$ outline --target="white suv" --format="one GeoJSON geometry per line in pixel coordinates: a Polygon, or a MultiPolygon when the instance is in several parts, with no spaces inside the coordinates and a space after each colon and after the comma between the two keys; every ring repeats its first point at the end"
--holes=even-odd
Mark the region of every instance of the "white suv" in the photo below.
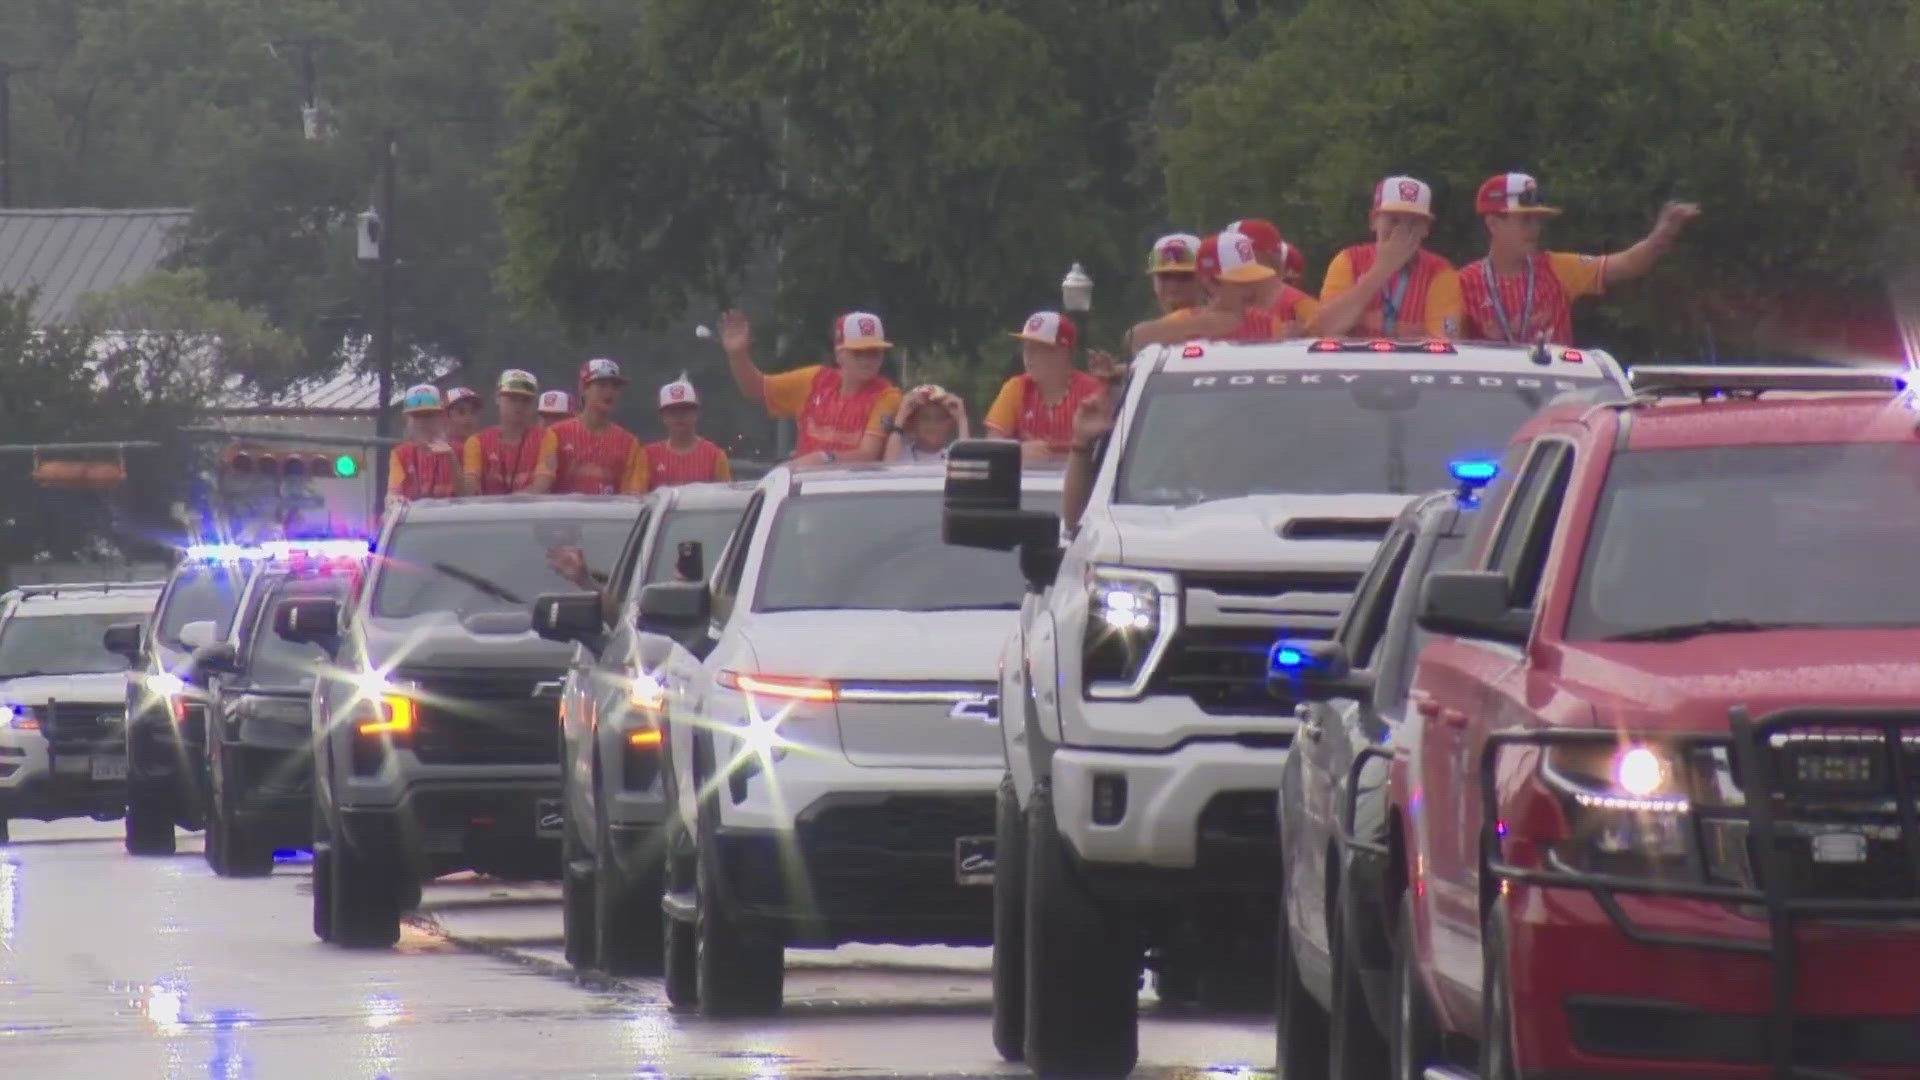
{"type": "MultiPolygon", "coordinates": [[[[666,908],[666,989],[671,1002],[720,1016],[771,1012],[782,1002],[785,947],[833,947],[850,941],[984,946],[990,938],[994,790],[1004,770],[994,689],[996,654],[1016,623],[1024,589],[1014,556],[944,546],[937,522],[943,473],[938,466],[864,466],[811,471],[775,470],[762,479],[709,582],[647,585],[638,600],[641,628],[678,639],[662,673],[670,801],[666,908]]],[[[1028,494],[1038,504],[1058,503],[1058,474],[1029,481],[1028,494]]]]}
{"type": "Polygon", "coordinates": [[[1623,393],[1624,379],[1609,356],[1567,349],[1426,342],[1295,341],[1256,345],[1196,344],[1149,350],[1136,359],[1111,434],[1097,451],[1085,512],[1064,551],[1053,516],[1017,510],[1018,447],[981,441],[956,445],[949,468],[947,526],[950,542],[1020,550],[1035,592],[1000,658],[1007,780],[999,797],[994,1039],[999,1051],[1044,1073],[1125,1072],[1136,1059],[1136,996],[1143,963],[1155,969],[1161,998],[1271,1008],[1279,855],[1276,790],[1296,725],[1292,704],[1266,690],[1271,651],[1278,639],[1328,636],[1381,537],[1412,494],[1447,485],[1450,459],[1496,455],[1514,428],[1549,400],[1568,392],[1623,393]]]}
{"type": "Polygon", "coordinates": [[[0,841],[6,840],[8,817],[48,820],[75,815],[110,821],[123,815],[127,775],[124,727],[127,660],[108,651],[102,641],[111,625],[148,618],[158,598],[160,582],[29,586],[0,596],[0,841]]]}

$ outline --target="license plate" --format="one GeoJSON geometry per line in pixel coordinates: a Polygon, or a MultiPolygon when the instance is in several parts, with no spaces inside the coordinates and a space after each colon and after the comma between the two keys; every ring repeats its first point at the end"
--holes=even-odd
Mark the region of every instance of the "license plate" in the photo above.
{"type": "Polygon", "coordinates": [[[91,759],[91,778],[96,781],[122,781],[128,778],[128,763],[126,758],[113,756],[100,756],[91,759]]]}
{"type": "Polygon", "coordinates": [[[963,886],[991,885],[994,879],[995,851],[995,837],[991,836],[958,837],[955,843],[956,882],[963,886]]]}
{"type": "Polygon", "coordinates": [[[536,836],[557,838],[562,835],[564,820],[561,801],[557,799],[538,799],[536,803],[536,836]]]}

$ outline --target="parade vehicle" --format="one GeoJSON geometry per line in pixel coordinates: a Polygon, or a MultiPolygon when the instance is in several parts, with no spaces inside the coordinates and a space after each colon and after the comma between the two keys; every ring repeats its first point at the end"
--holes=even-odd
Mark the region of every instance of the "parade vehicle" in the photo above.
{"type": "Polygon", "coordinates": [[[462,869],[517,880],[558,877],[561,816],[557,706],[570,650],[533,633],[530,610],[534,597],[565,587],[600,583],[631,531],[642,503],[628,496],[512,496],[412,501],[388,512],[360,587],[344,603],[332,597],[291,596],[274,607],[274,631],[289,642],[317,644],[330,660],[313,689],[311,715],[314,746],[313,928],[317,938],[347,947],[386,947],[397,941],[401,914],[417,900],[422,881],[462,869]]]}
{"type": "Polygon", "coordinates": [[[161,582],[31,585],[0,595],[0,842],[8,839],[8,818],[47,820],[82,815],[105,821],[122,816],[127,769],[123,729],[126,660],[102,648],[105,627],[123,619],[144,619],[152,610],[161,582]]]}
{"type": "Polygon", "coordinates": [[[1638,367],[1632,402],[1550,411],[1513,441],[1456,568],[1428,575],[1417,617],[1431,638],[1415,665],[1409,718],[1392,747],[1387,902],[1396,908],[1392,1074],[1397,1080],[1541,1077],[1909,1077],[1920,1074],[1920,1032],[1912,1010],[1920,985],[1920,750],[1920,577],[1899,572],[1920,517],[1920,417],[1906,370],[1638,367]]]}
{"type": "Polygon", "coordinates": [[[1450,467],[1460,487],[1420,497],[1407,507],[1389,530],[1330,639],[1282,639],[1271,653],[1269,688],[1282,700],[1295,700],[1299,727],[1279,784],[1282,853],[1277,995],[1277,1058],[1283,1075],[1330,1076],[1337,1080],[1378,1080],[1386,1066],[1392,914],[1383,904],[1387,874],[1387,746],[1404,722],[1413,664],[1427,636],[1414,621],[1421,584],[1430,572],[1454,564],[1475,514],[1478,490],[1495,476],[1495,462],[1468,458],[1450,467]]]}
{"type": "Polygon", "coordinates": [[[204,824],[206,694],[183,677],[194,649],[216,642],[228,632],[241,591],[259,561],[259,550],[227,543],[189,546],[164,585],[151,618],[143,622],[130,620],[109,627],[103,636],[105,649],[126,658],[130,669],[124,677],[125,747],[127,766],[124,833],[126,850],[133,855],[171,855],[176,849],[176,828],[199,829],[204,824]]]}
{"type": "Polygon", "coordinates": [[[288,642],[274,632],[272,613],[280,601],[300,596],[346,600],[353,580],[364,568],[370,545],[364,540],[319,540],[263,544],[266,562],[243,589],[228,637],[198,651],[188,667],[187,682],[205,688],[210,700],[206,730],[205,859],[220,876],[244,877],[270,874],[276,854],[310,847],[312,814],[311,692],[326,655],[316,644],[288,642]]]}
{"type": "Polygon", "coordinates": [[[658,722],[662,689],[657,677],[674,642],[639,631],[637,607],[641,588],[660,581],[702,581],[708,553],[717,554],[738,523],[755,484],[684,484],[651,493],[604,590],[542,596],[534,602],[534,626],[540,636],[577,646],[561,695],[563,786],[563,919],[566,957],[574,966],[621,974],[657,973],[661,962],[664,848],[660,838],[667,814],[660,773],[662,730],[658,722]]]}
{"type": "Polygon", "coordinates": [[[1033,595],[1000,658],[1006,779],[999,794],[994,983],[996,1049],[1042,1073],[1123,1072],[1137,1060],[1137,989],[1144,962],[1164,999],[1271,1008],[1279,855],[1276,789],[1297,726],[1291,703],[1268,693],[1271,648],[1279,637],[1326,638],[1384,534],[1412,496],[1448,482],[1447,461],[1493,452],[1542,405],[1563,394],[1621,396],[1625,379],[1611,357],[1594,351],[1427,341],[1295,341],[1255,344],[1196,343],[1145,350],[1132,364],[1112,430],[1096,449],[1088,504],[1064,548],[1057,516],[1018,508],[1019,458],[1000,443],[964,442],[951,451],[946,519],[949,542],[1019,550],[1033,595]]]}
{"type": "MultiPolygon", "coordinates": [[[[666,994],[674,1005],[714,1016],[768,1014],[783,1004],[786,948],[832,948],[850,942],[984,946],[992,932],[993,792],[1003,771],[993,690],[996,651],[1016,620],[1023,592],[1018,564],[1008,553],[962,550],[939,542],[940,467],[871,464],[815,470],[775,469],[761,480],[707,582],[659,582],[642,588],[637,608],[641,629],[679,639],[661,672],[669,801],[664,941],[666,994]]],[[[1024,494],[1037,504],[1058,504],[1058,474],[1034,476],[1024,494]]]]}

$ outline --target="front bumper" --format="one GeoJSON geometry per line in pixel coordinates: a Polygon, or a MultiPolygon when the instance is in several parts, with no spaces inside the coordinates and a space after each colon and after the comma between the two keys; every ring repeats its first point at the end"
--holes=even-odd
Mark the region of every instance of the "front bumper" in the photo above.
{"type": "Polygon", "coordinates": [[[0,728],[0,817],[46,820],[77,816],[118,817],[124,812],[127,768],[123,739],[117,731],[84,741],[62,739],[51,743],[42,732],[0,728]]]}
{"type": "Polygon", "coordinates": [[[401,861],[427,875],[496,863],[552,865],[552,873],[536,876],[557,877],[561,829],[559,780],[555,779],[443,779],[417,782],[407,787],[395,803],[339,807],[336,839],[371,857],[401,861]]]}
{"type": "Polygon", "coordinates": [[[1119,753],[1073,748],[1058,749],[1052,758],[1051,779],[1057,828],[1079,860],[1097,875],[1103,867],[1133,868],[1150,872],[1185,872],[1229,890],[1270,891],[1276,886],[1279,857],[1277,798],[1279,779],[1288,751],[1284,748],[1257,748],[1225,741],[1189,743],[1165,753],[1119,753]],[[1119,814],[1108,811],[1109,824],[1096,820],[1096,789],[1109,808],[1118,789],[1119,814]]]}
{"type": "Polygon", "coordinates": [[[1695,836],[1736,826],[1749,885],[1711,883],[1693,871],[1644,878],[1573,869],[1541,855],[1534,837],[1514,837],[1528,865],[1510,863],[1499,795],[1500,750],[1588,742],[1612,746],[1627,736],[1612,730],[1502,732],[1489,737],[1478,768],[1486,849],[1511,937],[1505,955],[1517,1063],[1523,1075],[1567,1077],[1790,1077],[1805,1080],[1920,1076],[1920,837],[1920,711],[1838,708],[1781,710],[1754,720],[1737,707],[1729,716],[1730,735],[1667,737],[1681,761],[1704,761],[1722,747],[1731,771],[1684,781],[1683,827],[1695,836]],[[1877,759],[1866,773],[1835,782],[1824,760],[1841,753],[1877,759]],[[1815,869],[1820,862],[1844,862],[1865,874],[1845,879],[1815,869]],[[1819,841],[1831,838],[1855,857],[1823,860],[1819,841]],[[1812,753],[1821,767],[1796,773],[1799,753],[1812,753]]]}

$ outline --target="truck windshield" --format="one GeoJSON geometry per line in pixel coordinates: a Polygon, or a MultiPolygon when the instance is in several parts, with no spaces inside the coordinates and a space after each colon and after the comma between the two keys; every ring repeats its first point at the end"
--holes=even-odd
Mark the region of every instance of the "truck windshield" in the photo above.
{"type": "MultiPolygon", "coordinates": [[[[768,543],[753,610],[765,612],[814,609],[858,609],[912,611],[1019,608],[1025,589],[1016,554],[946,545],[941,536],[941,496],[939,492],[896,492],[880,494],[836,494],[790,498],[781,505],[768,543]]],[[[1034,508],[1057,506],[1058,492],[1036,497],[1030,491],[1027,502],[1034,508]]]]}
{"type": "Polygon", "coordinates": [[[436,521],[407,523],[396,529],[375,573],[371,611],[375,618],[408,618],[431,612],[449,612],[458,616],[525,610],[539,594],[601,588],[632,527],[632,519],[604,518],[568,520],[549,516],[530,521],[436,521]]]}
{"type": "Polygon", "coordinates": [[[285,579],[275,585],[264,601],[255,623],[250,650],[245,662],[246,677],[254,688],[296,690],[312,688],[317,669],[328,657],[317,644],[290,642],[272,630],[272,612],[281,600],[293,597],[332,597],[343,601],[349,592],[346,578],[321,577],[285,579]]]}
{"type": "Polygon", "coordinates": [[[1560,392],[1607,385],[1604,379],[1425,371],[1412,368],[1359,372],[1350,369],[1154,374],[1134,420],[1119,467],[1113,502],[1176,506],[1262,494],[1412,493],[1450,485],[1448,462],[1459,457],[1497,458],[1509,436],[1524,420],[1560,392]]]}
{"type": "Polygon", "coordinates": [[[102,644],[103,633],[111,626],[140,619],[135,612],[41,615],[10,618],[0,630],[0,680],[40,675],[64,675],[124,671],[129,667],[125,658],[105,651],[102,644]]]}
{"type": "Polygon", "coordinates": [[[710,510],[683,510],[672,513],[663,522],[660,535],[653,550],[643,583],[650,584],[673,578],[679,545],[687,540],[702,543],[704,561],[709,569],[745,512],[743,507],[732,509],[710,510]]]}
{"type": "Polygon", "coordinates": [[[1920,445],[1858,443],[1665,449],[1622,452],[1613,459],[1591,529],[1566,629],[1568,640],[1681,637],[1693,632],[1791,627],[1876,627],[1920,625],[1920,578],[1903,571],[1920,523],[1920,445]]]}
{"type": "Polygon", "coordinates": [[[216,640],[229,633],[241,586],[245,583],[245,571],[225,566],[211,566],[182,572],[175,580],[165,602],[156,636],[164,644],[179,647],[178,634],[188,623],[211,620],[216,624],[216,640]]]}

